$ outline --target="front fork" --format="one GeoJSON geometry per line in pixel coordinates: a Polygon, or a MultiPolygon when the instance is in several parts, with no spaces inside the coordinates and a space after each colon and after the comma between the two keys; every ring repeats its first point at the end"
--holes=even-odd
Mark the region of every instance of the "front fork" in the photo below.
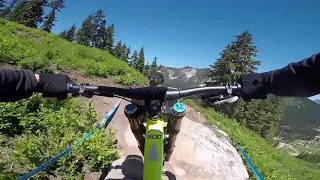
{"type": "Polygon", "coordinates": [[[143,120],[138,117],[145,114],[143,110],[139,112],[138,106],[134,104],[130,104],[125,107],[125,114],[129,121],[131,129],[139,145],[139,148],[145,158],[146,168],[151,167],[150,171],[146,169],[145,173],[149,173],[155,166],[158,170],[153,172],[159,172],[161,171],[165,161],[169,161],[175,147],[175,143],[176,139],[181,127],[181,123],[186,111],[185,105],[182,103],[176,103],[172,106],[168,106],[165,110],[164,114],[168,120],[167,128],[164,130],[164,121],[162,117],[157,115],[161,115],[159,106],[150,106],[149,113],[153,115],[148,117],[146,121],[147,124],[145,128],[143,125],[143,120]],[[169,138],[165,138],[165,134],[169,134],[169,138]],[[156,112],[150,112],[154,110],[156,112]]]}

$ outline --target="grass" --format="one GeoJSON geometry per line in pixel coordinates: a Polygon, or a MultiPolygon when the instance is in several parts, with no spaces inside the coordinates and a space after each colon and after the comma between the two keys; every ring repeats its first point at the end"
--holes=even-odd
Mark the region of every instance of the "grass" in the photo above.
{"type": "Polygon", "coordinates": [[[300,145],[298,145],[292,146],[300,152],[306,151],[309,152],[320,154],[320,147],[314,146],[313,146],[309,144],[308,147],[300,145]]]}
{"type": "Polygon", "coordinates": [[[0,18],[0,62],[15,64],[24,69],[30,69],[39,72],[46,72],[50,71],[50,65],[56,64],[59,69],[73,69],[81,71],[85,76],[99,76],[114,79],[117,84],[128,85],[134,80],[139,85],[147,85],[147,78],[137,71],[132,68],[125,62],[117,59],[106,51],[80,45],[63,39],[56,35],[39,30],[30,28],[16,23],[4,20],[0,18]]]}
{"type": "MultiPolygon", "coordinates": [[[[209,108],[204,108],[200,106],[193,101],[187,100],[185,102],[203,115],[206,119],[206,124],[211,125],[215,125],[222,130],[228,134],[232,140],[235,147],[239,145],[243,147],[243,148],[257,168],[266,180],[300,180],[302,179],[315,180],[319,179],[320,175],[320,167],[314,164],[310,163],[304,161],[288,155],[274,148],[265,140],[256,134],[245,127],[241,126],[235,121],[231,120],[220,114],[215,112],[209,108]]],[[[250,172],[250,176],[253,178],[252,172],[250,172]]]]}

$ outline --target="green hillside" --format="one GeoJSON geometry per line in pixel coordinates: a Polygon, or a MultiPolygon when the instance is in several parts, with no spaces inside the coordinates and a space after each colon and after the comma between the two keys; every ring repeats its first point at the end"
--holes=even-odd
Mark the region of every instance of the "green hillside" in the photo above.
{"type": "Polygon", "coordinates": [[[320,127],[320,122],[319,118],[320,106],[315,102],[306,98],[292,98],[292,102],[293,100],[295,102],[287,105],[284,115],[284,116],[280,123],[289,127],[290,129],[287,131],[286,138],[293,139],[305,139],[309,140],[315,138],[313,137],[319,134],[315,129],[316,128],[320,127]]]}
{"type": "MultiPolygon", "coordinates": [[[[0,103],[0,115],[1,119],[0,124],[0,179],[13,179],[37,167],[56,155],[78,139],[84,136],[87,132],[91,131],[94,124],[99,120],[91,105],[83,106],[75,99],[69,99],[59,102],[53,99],[44,99],[39,95],[35,95],[30,98],[15,102],[9,103],[0,103]]],[[[117,59],[105,51],[72,43],[52,34],[35,29],[29,28],[19,24],[7,21],[0,18],[0,59],[1,63],[7,63],[18,66],[25,69],[31,69],[37,72],[47,72],[51,71],[51,65],[55,64],[59,69],[66,70],[73,69],[78,71],[87,76],[99,76],[111,78],[117,83],[125,85],[130,84],[133,80],[140,85],[146,84],[147,80],[142,74],[133,69],[125,62],[117,59]]],[[[119,157],[115,148],[115,138],[113,133],[107,135],[104,129],[95,133],[79,147],[56,163],[47,170],[36,175],[33,179],[46,179],[49,177],[61,177],[65,179],[81,179],[84,177],[83,164],[92,172],[100,171],[104,168],[108,167],[112,161],[119,157]]]]}
{"type": "Polygon", "coordinates": [[[22,25],[4,20],[0,18],[0,61],[19,65],[19,67],[26,69],[31,69],[38,72],[45,72],[50,71],[50,65],[55,64],[57,65],[58,69],[71,69],[80,70],[84,75],[91,76],[111,77],[117,83],[125,85],[129,85],[133,80],[140,85],[146,84],[147,80],[141,73],[129,67],[129,65],[125,62],[117,59],[111,55],[105,49],[105,51],[69,42],[55,35],[42,31],[36,29],[28,28],[22,25]]]}
{"type": "MultiPolygon", "coordinates": [[[[319,179],[320,175],[320,167],[314,164],[308,163],[304,161],[288,155],[276,149],[264,139],[252,131],[243,126],[239,125],[236,121],[229,119],[224,116],[213,111],[213,109],[200,107],[200,106],[192,101],[187,101],[187,104],[191,105],[197,111],[201,113],[207,119],[206,123],[210,125],[215,125],[219,128],[227,133],[230,137],[235,147],[239,145],[245,150],[249,157],[266,180],[274,179],[275,180],[300,180],[302,179],[315,180],[319,179]]],[[[250,176],[253,176],[252,171],[250,176]]]]}

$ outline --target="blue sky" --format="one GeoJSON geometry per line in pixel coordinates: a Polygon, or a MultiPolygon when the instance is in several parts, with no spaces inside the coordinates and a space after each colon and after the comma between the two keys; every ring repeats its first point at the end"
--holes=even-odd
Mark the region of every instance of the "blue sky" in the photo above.
{"type": "Polygon", "coordinates": [[[202,68],[207,67],[215,61],[227,44],[234,40],[235,36],[245,30],[249,30],[253,36],[255,45],[259,51],[256,59],[262,61],[258,71],[267,71],[282,67],[293,61],[298,61],[315,53],[319,52],[320,37],[319,32],[320,26],[319,21],[320,13],[319,8],[320,0],[270,0],[266,1],[246,0],[158,0],[66,0],[66,7],[57,14],[58,21],[52,31],[58,33],[69,27],[75,22],[78,28],[86,17],[100,8],[104,10],[107,17],[107,24],[115,23],[116,41],[120,39],[134,49],[139,50],[143,45],[147,59],[150,63],[155,55],[163,65],[176,67],[189,66],[202,68]]]}

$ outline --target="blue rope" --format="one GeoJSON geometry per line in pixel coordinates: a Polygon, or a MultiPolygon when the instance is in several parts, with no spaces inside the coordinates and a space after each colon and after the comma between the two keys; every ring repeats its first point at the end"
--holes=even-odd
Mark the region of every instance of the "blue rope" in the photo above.
{"type": "Polygon", "coordinates": [[[240,150],[243,155],[245,159],[249,165],[253,172],[256,176],[258,180],[264,180],[264,179],[260,173],[256,168],[247,155],[244,151],[241,146],[239,146],[240,150]]]}
{"type": "MultiPolygon", "coordinates": [[[[35,169],[16,179],[17,180],[25,180],[40,172],[44,170],[54,163],[67,154],[71,151],[73,150],[73,146],[69,146],[68,148],[63,151],[55,157],[49,160],[41,165],[35,169]]],[[[110,118],[117,110],[122,100],[121,98],[117,103],[106,115],[100,122],[96,127],[95,125],[95,130],[98,129],[99,129],[108,121],[112,119],[113,118],[110,118]]],[[[94,132],[95,131],[92,131],[88,133],[82,138],[77,141],[77,144],[79,144],[89,138],[94,132]]]]}

